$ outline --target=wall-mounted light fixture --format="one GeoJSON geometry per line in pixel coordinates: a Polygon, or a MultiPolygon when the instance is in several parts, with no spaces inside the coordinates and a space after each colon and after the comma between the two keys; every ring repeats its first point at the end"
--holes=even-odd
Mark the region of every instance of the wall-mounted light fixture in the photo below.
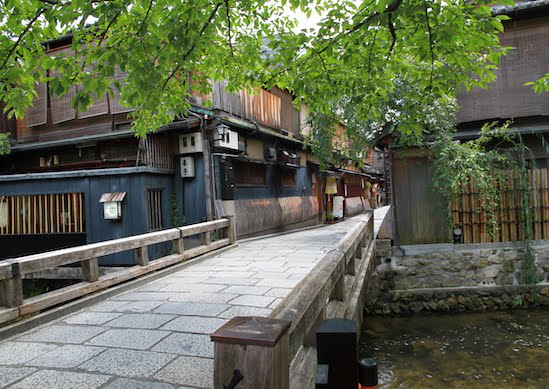
{"type": "Polygon", "coordinates": [[[229,138],[228,140],[230,127],[222,123],[217,126],[213,132],[213,141],[216,142],[229,143],[229,138]]]}
{"type": "Polygon", "coordinates": [[[126,192],[116,192],[112,193],[104,193],[100,198],[99,202],[103,204],[103,211],[105,220],[120,220],[122,217],[122,202],[126,196],[126,192]]]}
{"type": "Polygon", "coordinates": [[[455,227],[453,230],[453,232],[454,244],[458,244],[462,242],[462,229],[459,227],[455,227]]]}

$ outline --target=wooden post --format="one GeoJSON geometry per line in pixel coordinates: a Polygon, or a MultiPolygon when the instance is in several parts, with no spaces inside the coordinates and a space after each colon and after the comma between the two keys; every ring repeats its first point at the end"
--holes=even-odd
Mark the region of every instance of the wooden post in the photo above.
{"type": "Polygon", "coordinates": [[[330,299],[331,300],[341,301],[345,301],[345,273],[343,273],[339,278],[331,294],[330,299]]]}
{"type": "Polygon", "coordinates": [[[148,250],[148,246],[143,246],[145,247],[140,247],[136,249],[135,250],[135,258],[136,264],[141,265],[139,266],[144,266],[148,265],[149,261],[148,250]]]}
{"type": "Polygon", "coordinates": [[[82,275],[82,279],[85,281],[92,282],[97,281],[99,277],[99,273],[98,262],[97,258],[89,258],[91,259],[81,261],[82,275]]]}
{"type": "Polygon", "coordinates": [[[203,233],[204,240],[204,244],[207,246],[209,246],[211,243],[211,231],[207,231],[203,233]]]}
{"type": "Polygon", "coordinates": [[[230,215],[225,217],[229,220],[229,225],[227,229],[230,242],[231,245],[236,243],[236,229],[235,216],[234,215],[230,215]]]}
{"type": "Polygon", "coordinates": [[[183,254],[184,252],[184,243],[183,238],[179,238],[179,239],[172,240],[172,247],[174,252],[179,254],[183,254]]]}
{"type": "Polygon", "coordinates": [[[16,262],[12,262],[9,259],[5,261],[12,263],[12,278],[5,279],[0,281],[0,304],[6,307],[11,308],[21,306],[23,303],[23,289],[22,278],[19,269],[19,264],[16,262]]]}
{"type": "Polygon", "coordinates": [[[215,343],[214,352],[214,389],[223,389],[227,387],[237,387],[241,389],[256,389],[260,388],[279,389],[289,389],[289,333],[290,321],[256,317],[235,317],[210,336],[215,343]]]}

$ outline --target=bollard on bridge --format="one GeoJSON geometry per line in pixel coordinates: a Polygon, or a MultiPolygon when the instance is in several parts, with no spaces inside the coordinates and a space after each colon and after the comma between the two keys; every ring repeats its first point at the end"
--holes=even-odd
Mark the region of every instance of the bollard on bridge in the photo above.
{"type": "Polygon", "coordinates": [[[291,323],[289,321],[257,317],[235,317],[211,335],[211,340],[215,342],[214,349],[214,389],[256,389],[260,388],[279,389],[289,389],[289,339],[288,332],[291,323]]]}
{"type": "Polygon", "coordinates": [[[356,389],[358,385],[357,352],[357,337],[356,322],[351,320],[336,318],[322,321],[318,326],[316,332],[317,362],[317,376],[316,389],[356,389]]]}

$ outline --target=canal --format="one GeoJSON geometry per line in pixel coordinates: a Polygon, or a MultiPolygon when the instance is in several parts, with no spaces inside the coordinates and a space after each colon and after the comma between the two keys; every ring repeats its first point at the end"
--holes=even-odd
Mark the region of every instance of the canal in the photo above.
{"type": "Polygon", "coordinates": [[[371,357],[378,360],[380,388],[445,388],[449,387],[472,388],[549,388],[549,310],[516,310],[511,312],[467,313],[438,315],[422,315],[406,317],[366,317],[361,338],[360,357],[371,357]]]}

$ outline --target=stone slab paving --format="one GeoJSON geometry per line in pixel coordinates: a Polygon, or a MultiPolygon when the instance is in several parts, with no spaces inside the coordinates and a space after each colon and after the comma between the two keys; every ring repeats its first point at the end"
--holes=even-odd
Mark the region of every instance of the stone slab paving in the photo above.
{"type": "Polygon", "coordinates": [[[290,233],[239,241],[237,247],[210,257],[160,279],[31,330],[0,342],[0,387],[32,389],[133,388],[161,389],[180,388],[211,388],[213,381],[213,345],[208,336],[234,316],[243,315],[267,316],[319,262],[358,221],[358,216],[339,223],[290,233]]]}

